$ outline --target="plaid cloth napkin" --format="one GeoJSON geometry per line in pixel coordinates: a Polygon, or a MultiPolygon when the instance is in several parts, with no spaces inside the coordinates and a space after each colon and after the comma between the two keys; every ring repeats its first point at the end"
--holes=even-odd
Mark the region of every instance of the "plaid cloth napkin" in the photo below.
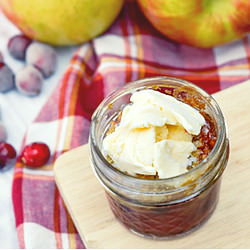
{"type": "Polygon", "coordinates": [[[80,238],[55,184],[53,173],[53,164],[58,156],[64,152],[81,145],[87,143],[91,114],[104,97],[112,91],[128,82],[141,78],[164,75],[176,77],[188,80],[200,86],[210,93],[218,91],[248,79],[250,74],[250,35],[230,44],[211,49],[205,50],[178,44],[167,39],[157,32],[143,16],[134,1],[128,1],[125,5],[120,15],[108,31],[88,43],[83,44],[75,53],[62,79],[33,123],[29,128],[23,141],[23,145],[36,141],[42,141],[48,144],[52,153],[52,157],[47,165],[39,169],[30,169],[18,163],[15,168],[13,187],[13,199],[18,237],[21,248],[85,248],[80,238]]]}

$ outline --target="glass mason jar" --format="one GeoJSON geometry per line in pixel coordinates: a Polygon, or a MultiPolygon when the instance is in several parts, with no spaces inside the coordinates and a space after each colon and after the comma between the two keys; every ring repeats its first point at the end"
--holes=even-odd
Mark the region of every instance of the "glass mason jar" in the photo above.
{"type": "Polygon", "coordinates": [[[95,174],[104,187],[105,191],[110,207],[117,219],[131,231],[145,237],[158,238],[162,239],[185,233],[197,227],[208,218],[213,212],[218,201],[221,178],[227,163],[229,154],[229,145],[224,118],[222,113],[216,101],[206,92],[192,83],[180,79],[165,77],[156,77],[139,80],[129,83],[123,87],[115,91],[103,100],[94,113],[92,118],[89,141],[91,163],[95,174]],[[205,159],[200,162],[197,166],[178,176],[164,179],[145,179],[127,175],[112,166],[102,154],[102,142],[109,128],[112,121],[116,120],[118,115],[126,104],[130,103],[130,98],[133,92],[143,89],[156,89],[165,93],[172,94],[174,91],[179,96],[188,96],[190,102],[195,108],[203,110],[213,122],[217,138],[212,150],[205,159]]]}

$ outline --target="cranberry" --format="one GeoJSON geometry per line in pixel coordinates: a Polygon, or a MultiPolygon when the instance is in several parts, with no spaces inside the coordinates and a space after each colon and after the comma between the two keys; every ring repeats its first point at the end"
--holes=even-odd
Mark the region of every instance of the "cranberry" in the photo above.
{"type": "Polygon", "coordinates": [[[30,65],[27,65],[19,71],[17,72],[16,77],[16,87],[19,92],[25,95],[30,96],[34,96],[38,95],[41,91],[42,86],[43,82],[43,78],[42,75],[39,70],[34,67],[30,65]]]}
{"type": "Polygon", "coordinates": [[[26,59],[25,58],[25,55],[27,47],[29,46],[32,41],[31,39],[24,35],[20,34],[20,35],[13,36],[9,41],[8,44],[8,50],[11,56],[12,56],[17,59],[22,60],[26,59]]]}
{"type": "Polygon", "coordinates": [[[38,42],[33,42],[28,48],[26,54],[26,58],[27,64],[33,65],[34,66],[40,70],[45,78],[49,77],[50,76],[55,72],[57,64],[57,57],[55,49],[49,45],[38,42]]]}
{"type": "Polygon", "coordinates": [[[0,62],[3,62],[3,56],[1,52],[0,53],[0,62]]]}
{"type": "Polygon", "coordinates": [[[7,134],[6,129],[2,122],[0,120],[0,142],[5,141],[6,141],[7,137],[7,134]]]}
{"type": "Polygon", "coordinates": [[[12,71],[5,63],[1,62],[0,63],[0,92],[5,92],[13,88],[14,88],[15,84],[14,75],[12,71]]]}
{"type": "Polygon", "coordinates": [[[12,159],[15,159],[16,155],[16,151],[12,145],[5,142],[0,142],[0,169],[7,165],[8,161],[12,159]]]}
{"type": "Polygon", "coordinates": [[[38,142],[34,142],[26,146],[25,147],[22,153],[20,158],[22,163],[23,163],[27,166],[32,167],[40,167],[47,163],[50,157],[50,151],[48,147],[45,143],[38,142]]]}

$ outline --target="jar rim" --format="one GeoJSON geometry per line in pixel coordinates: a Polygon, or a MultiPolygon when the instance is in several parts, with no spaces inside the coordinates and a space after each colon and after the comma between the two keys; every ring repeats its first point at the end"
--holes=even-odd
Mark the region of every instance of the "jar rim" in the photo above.
{"type": "MultiPolygon", "coordinates": [[[[157,182],[159,184],[168,182],[177,182],[181,179],[197,171],[203,167],[209,161],[214,157],[219,150],[223,141],[224,141],[226,128],[223,114],[218,104],[214,98],[203,89],[196,85],[190,82],[185,80],[172,77],[161,76],[159,77],[145,78],[127,83],[127,84],[122,87],[111,92],[99,105],[93,114],[91,120],[90,133],[89,137],[93,147],[96,153],[100,160],[104,163],[103,166],[111,171],[115,174],[119,174],[126,180],[136,182],[142,184],[148,184],[153,182],[157,182]],[[199,163],[198,165],[186,172],[176,176],[166,178],[156,179],[145,179],[139,178],[135,176],[129,175],[112,166],[103,155],[97,143],[95,138],[96,134],[96,122],[97,118],[101,113],[104,106],[108,104],[111,99],[119,97],[117,95],[128,93],[127,90],[130,90],[130,94],[137,90],[145,88],[147,82],[149,86],[151,84],[154,82],[158,82],[160,81],[165,81],[173,83],[181,83],[194,89],[200,93],[204,96],[209,98],[210,102],[220,118],[218,126],[219,126],[217,139],[215,144],[213,148],[206,158],[199,163]],[[131,89],[131,87],[135,87],[131,89]]],[[[203,176],[205,178],[215,167],[210,167],[203,176]]]]}

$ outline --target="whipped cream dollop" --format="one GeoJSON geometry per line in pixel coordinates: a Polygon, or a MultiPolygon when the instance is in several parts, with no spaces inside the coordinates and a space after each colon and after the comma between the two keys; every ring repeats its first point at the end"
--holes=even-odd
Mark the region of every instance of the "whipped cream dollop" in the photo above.
{"type": "Polygon", "coordinates": [[[122,112],[120,123],[116,126],[114,131],[106,136],[103,141],[103,146],[102,150],[105,157],[112,160],[112,165],[120,170],[134,176],[137,174],[146,175],[154,175],[158,174],[159,178],[167,178],[179,175],[187,171],[187,166],[192,164],[192,160],[191,153],[197,149],[192,142],[193,135],[199,135],[202,126],[205,124],[205,119],[199,112],[191,106],[182,102],[171,96],[149,89],[136,92],[130,98],[131,103],[125,106],[122,112]]]}

